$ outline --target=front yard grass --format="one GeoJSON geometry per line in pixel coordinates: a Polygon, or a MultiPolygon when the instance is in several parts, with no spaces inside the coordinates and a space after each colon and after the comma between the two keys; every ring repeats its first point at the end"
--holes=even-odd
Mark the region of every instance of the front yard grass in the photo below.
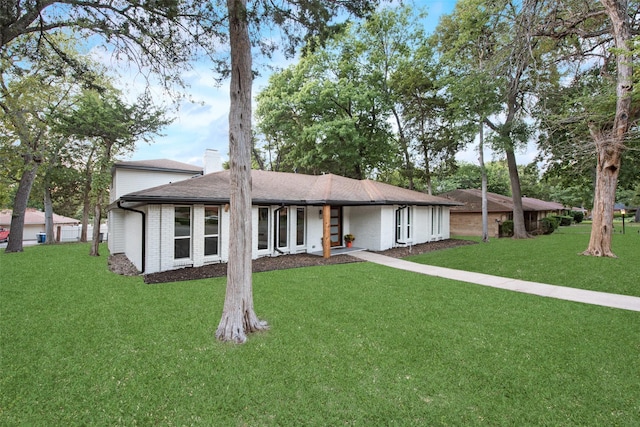
{"type": "Polygon", "coordinates": [[[507,238],[492,238],[489,243],[460,247],[453,250],[437,251],[410,257],[406,260],[420,263],[550,284],[640,297],[640,232],[640,224],[634,223],[626,224],[626,234],[620,234],[621,224],[615,224],[617,232],[613,235],[612,248],[618,258],[600,258],[580,255],[588,246],[590,235],[590,225],[575,225],[568,227],[560,227],[554,234],[527,239],[517,240],[507,238]]]}
{"type": "MultiPolygon", "coordinates": [[[[244,346],[217,343],[214,337],[224,298],[225,278],[147,286],[138,278],[116,276],[106,270],[106,258],[89,258],[87,244],[29,247],[21,254],[0,254],[0,425],[222,425],[227,426],[326,425],[640,425],[640,313],[556,300],[455,282],[363,263],[275,271],[253,275],[256,312],[271,324],[271,331],[251,336],[244,346]]],[[[461,247],[448,251],[452,257],[468,257],[461,247]]],[[[619,264],[628,264],[621,246],[619,264]]],[[[499,250],[500,245],[492,243],[484,250],[499,250]]],[[[548,265],[567,263],[557,259],[548,265]]]]}

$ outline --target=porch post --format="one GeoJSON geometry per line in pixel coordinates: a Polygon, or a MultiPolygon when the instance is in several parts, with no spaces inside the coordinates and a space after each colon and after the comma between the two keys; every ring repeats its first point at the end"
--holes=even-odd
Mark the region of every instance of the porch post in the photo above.
{"type": "Polygon", "coordinates": [[[323,205],[323,216],[322,214],[323,221],[323,236],[322,240],[323,252],[323,258],[330,258],[331,250],[331,240],[330,227],[331,213],[331,209],[330,205],[323,205]]]}

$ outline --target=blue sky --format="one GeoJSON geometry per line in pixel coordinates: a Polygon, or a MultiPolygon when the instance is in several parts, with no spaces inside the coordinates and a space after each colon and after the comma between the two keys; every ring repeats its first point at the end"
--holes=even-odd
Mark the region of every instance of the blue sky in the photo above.
{"type": "MultiPolygon", "coordinates": [[[[183,76],[189,85],[188,95],[194,102],[181,102],[178,111],[171,111],[175,118],[174,122],[163,130],[163,136],[156,136],[154,144],[139,143],[136,150],[128,160],[171,159],[196,165],[202,165],[204,151],[209,148],[218,150],[224,160],[228,159],[228,126],[229,90],[228,81],[223,82],[221,86],[216,85],[211,67],[205,63],[197,63],[193,70],[183,76]]],[[[456,0],[416,0],[415,5],[426,9],[428,15],[425,22],[425,27],[429,33],[434,30],[442,14],[447,14],[453,11],[456,0]]],[[[142,88],[146,83],[143,78],[133,76],[121,79],[127,83],[122,85],[126,93],[135,93],[136,88],[142,88]]],[[[254,82],[253,91],[254,97],[267,83],[269,75],[264,70],[261,76],[254,82]]],[[[477,154],[471,149],[458,155],[459,160],[477,162],[477,154]]],[[[273,57],[273,63],[282,66],[288,65],[283,57],[273,57]]],[[[519,163],[528,163],[532,157],[529,153],[526,160],[519,158],[519,163]]],[[[162,99],[162,90],[157,90],[158,99],[162,99]]],[[[491,159],[492,153],[486,152],[486,160],[491,159]]]]}

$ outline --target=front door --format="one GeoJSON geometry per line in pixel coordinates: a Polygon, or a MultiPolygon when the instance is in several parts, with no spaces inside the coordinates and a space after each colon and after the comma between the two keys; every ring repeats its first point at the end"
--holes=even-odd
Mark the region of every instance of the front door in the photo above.
{"type": "Polygon", "coordinates": [[[342,246],[342,207],[338,206],[331,206],[330,213],[330,246],[333,247],[338,246],[342,246]]]}

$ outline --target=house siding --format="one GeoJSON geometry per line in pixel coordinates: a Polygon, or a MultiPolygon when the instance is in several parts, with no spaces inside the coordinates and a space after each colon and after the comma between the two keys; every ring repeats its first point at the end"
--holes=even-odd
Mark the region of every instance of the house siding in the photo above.
{"type": "Polygon", "coordinates": [[[125,194],[157,186],[188,179],[199,174],[195,172],[151,171],[146,170],[126,169],[116,167],[116,171],[113,176],[112,183],[112,187],[110,195],[110,201],[113,202],[125,194]]]}
{"type": "MultiPolygon", "coordinates": [[[[174,229],[175,207],[180,205],[166,204],[168,205],[149,205],[146,212],[147,224],[145,274],[193,266],[195,267],[217,262],[227,262],[229,251],[229,213],[225,205],[219,207],[220,242],[219,256],[205,257],[203,236],[204,224],[204,205],[191,205],[191,257],[187,259],[174,260],[174,229]]],[[[413,234],[410,242],[400,244],[395,241],[395,213],[399,206],[354,206],[343,208],[343,233],[351,233],[357,236],[355,246],[371,250],[379,251],[407,244],[415,244],[448,238],[449,234],[448,208],[442,208],[441,232],[436,235],[431,234],[431,217],[435,208],[428,206],[413,206],[412,230],[413,234]]],[[[269,209],[269,223],[268,250],[258,251],[258,205],[252,208],[252,258],[289,254],[322,251],[322,207],[315,206],[284,206],[270,205],[265,207],[269,209]],[[286,209],[288,213],[288,247],[279,248],[281,252],[274,250],[274,215],[278,209],[286,209]],[[298,207],[305,208],[305,241],[303,245],[296,245],[296,213],[298,207]]],[[[135,253],[141,254],[142,248],[128,243],[127,255],[140,270],[142,262],[135,253]]],[[[127,241],[138,237],[133,230],[136,226],[140,227],[141,223],[131,222],[132,229],[127,228],[127,241]]]]}
{"type": "MultiPolygon", "coordinates": [[[[452,212],[450,216],[451,228],[451,235],[458,236],[482,236],[482,215],[477,213],[463,212],[452,212]]],[[[510,218],[508,213],[502,213],[496,212],[494,213],[488,213],[488,235],[491,237],[499,237],[499,227],[500,223],[510,218]]]]}

